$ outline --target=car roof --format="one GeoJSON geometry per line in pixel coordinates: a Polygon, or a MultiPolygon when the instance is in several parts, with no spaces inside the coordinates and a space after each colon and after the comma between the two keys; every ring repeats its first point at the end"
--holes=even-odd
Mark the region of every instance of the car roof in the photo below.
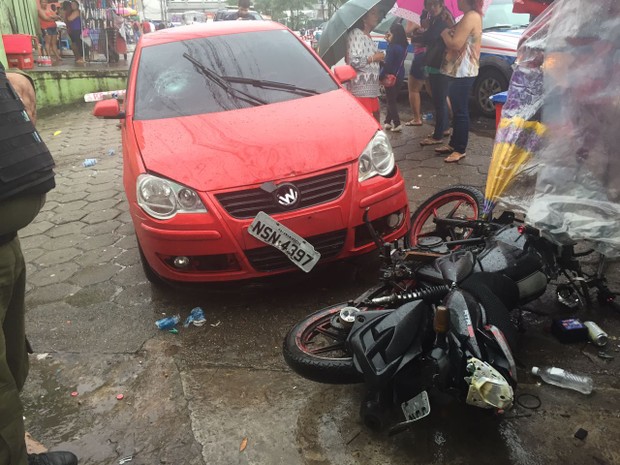
{"type": "Polygon", "coordinates": [[[145,47],[167,43],[199,38],[240,33],[277,30],[289,30],[283,25],[273,21],[220,21],[209,23],[195,23],[190,25],[164,29],[152,33],[144,34],[141,39],[141,46],[145,47]]]}

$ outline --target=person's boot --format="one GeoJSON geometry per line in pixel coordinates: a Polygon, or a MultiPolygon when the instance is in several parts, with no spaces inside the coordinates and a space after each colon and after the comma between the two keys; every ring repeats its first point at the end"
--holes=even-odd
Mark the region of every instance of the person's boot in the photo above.
{"type": "Polygon", "coordinates": [[[28,465],[77,465],[78,461],[77,457],[71,452],[59,451],[55,451],[38,454],[28,454],[28,465]]]}

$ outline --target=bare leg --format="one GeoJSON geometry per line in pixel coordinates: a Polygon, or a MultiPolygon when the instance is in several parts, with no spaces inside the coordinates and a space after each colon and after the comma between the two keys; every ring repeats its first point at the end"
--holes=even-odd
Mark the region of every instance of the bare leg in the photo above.
{"type": "Polygon", "coordinates": [[[54,35],[49,37],[51,37],[50,43],[51,41],[51,55],[57,59],[59,61],[63,60],[58,49],[58,35],[54,35]]]}
{"type": "Polygon", "coordinates": [[[51,43],[52,41],[52,36],[46,33],[44,40],[45,42],[45,51],[48,57],[49,56],[51,58],[53,54],[53,51],[51,43]]]}
{"type": "Polygon", "coordinates": [[[420,91],[423,89],[424,81],[419,80],[410,75],[408,81],[409,100],[411,108],[413,114],[413,118],[410,122],[410,124],[415,125],[422,125],[421,114],[421,102],[420,91]]]}

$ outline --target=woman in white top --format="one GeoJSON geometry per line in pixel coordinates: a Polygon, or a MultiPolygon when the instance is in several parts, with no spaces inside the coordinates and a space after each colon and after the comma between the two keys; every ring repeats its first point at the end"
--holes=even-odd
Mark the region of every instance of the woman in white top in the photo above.
{"type": "Polygon", "coordinates": [[[469,98],[474,80],[478,74],[482,32],[482,10],[483,0],[458,0],[459,9],[465,13],[462,19],[452,28],[444,30],[441,35],[446,45],[447,51],[440,70],[441,73],[450,77],[450,88],[449,95],[453,112],[453,132],[448,146],[436,150],[441,153],[451,153],[444,161],[448,163],[457,162],[465,156],[468,142],[469,122],[469,98]]]}
{"type": "Polygon", "coordinates": [[[356,70],[357,75],[348,85],[348,89],[369,112],[379,121],[379,85],[380,64],[384,58],[384,53],[380,52],[370,36],[370,32],[377,26],[381,18],[381,11],[376,5],[366,13],[353,27],[348,33],[347,42],[347,49],[345,61],[356,70]]]}

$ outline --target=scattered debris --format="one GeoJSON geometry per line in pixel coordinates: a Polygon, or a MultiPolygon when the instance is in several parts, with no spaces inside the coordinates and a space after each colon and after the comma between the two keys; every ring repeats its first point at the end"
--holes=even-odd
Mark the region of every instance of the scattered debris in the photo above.
{"type": "Polygon", "coordinates": [[[157,320],[155,323],[159,330],[164,330],[172,329],[179,323],[180,319],[180,315],[176,315],[171,317],[167,317],[157,320]]]}
{"type": "Polygon", "coordinates": [[[109,150],[108,148],[108,156],[114,156],[115,154],[115,150],[114,148],[110,148],[109,150]]]}
{"type": "Polygon", "coordinates": [[[83,165],[85,167],[89,167],[93,166],[97,164],[97,159],[93,158],[88,158],[84,160],[83,165]]]}
{"type": "Polygon", "coordinates": [[[205,324],[206,322],[205,316],[203,311],[201,307],[196,307],[191,310],[190,314],[185,320],[183,325],[186,329],[191,324],[199,327],[205,324]]]}
{"type": "Polygon", "coordinates": [[[614,356],[610,354],[603,350],[602,350],[598,352],[598,357],[602,359],[609,360],[613,360],[614,358],[614,356]]]}
{"type": "Polygon", "coordinates": [[[172,330],[171,328],[168,332],[172,334],[179,334],[179,333],[178,329],[174,328],[172,330]]]}
{"type": "Polygon", "coordinates": [[[583,440],[587,437],[588,433],[588,431],[580,427],[574,435],[574,437],[578,439],[583,440]]]}
{"type": "Polygon", "coordinates": [[[347,441],[346,445],[348,445],[352,443],[361,433],[361,430],[358,430],[356,434],[347,441]]]}
{"type": "Polygon", "coordinates": [[[133,456],[125,456],[118,460],[119,465],[122,465],[133,460],[133,456]]]}
{"type": "Polygon", "coordinates": [[[239,451],[242,452],[246,449],[248,441],[248,438],[246,437],[244,437],[240,444],[239,451]]]}
{"type": "Polygon", "coordinates": [[[214,327],[218,327],[221,323],[221,321],[218,321],[218,322],[214,324],[210,324],[210,326],[214,327]]]}
{"type": "Polygon", "coordinates": [[[421,189],[419,188],[421,187],[413,185],[412,188],[412,189],[417,190],[421,189]]]}
{"type": "Polygon", "coordinates": [[[588,330],[584,324],[577,318],[570,318],[566,319],[553,319],[551,326],[551,333],[562,343],[583,342],[588,340],[588,330]]]}
{"type": "Polygon", "coordinates": [[[62,130],[58,130],[54,132],[53,135],[54,137],[60,135],[62,132],[62,130]]]}
{"type": "Polygon", "coordinates": [[[124,395],[121,393],[122,394],[117,394],[116,397],[117,400],[122,400],[124,399],[124,395]]]}
{"type": "Polygon", "coordinates": [[[38,361],[45,359],[46,359],[49,354],[47,353],[40,353],[39,355],[38,353],[36,357],[38,361]]]}
{"type": "Polygon", "coordinates": [[[599,326],[595,322],[591,321],[586,321],[582,324],[587,328],[589,337],[592,342],[597,346],[602,347],[606,345],[609,339],[607,333],[599,326]]]}
{"type": "Polygon", "coordinates": [[[73,391],[72,393],[71,391],[71,396],[73,397],[77,397],[79,395],[78,391],[73,391]]]}

